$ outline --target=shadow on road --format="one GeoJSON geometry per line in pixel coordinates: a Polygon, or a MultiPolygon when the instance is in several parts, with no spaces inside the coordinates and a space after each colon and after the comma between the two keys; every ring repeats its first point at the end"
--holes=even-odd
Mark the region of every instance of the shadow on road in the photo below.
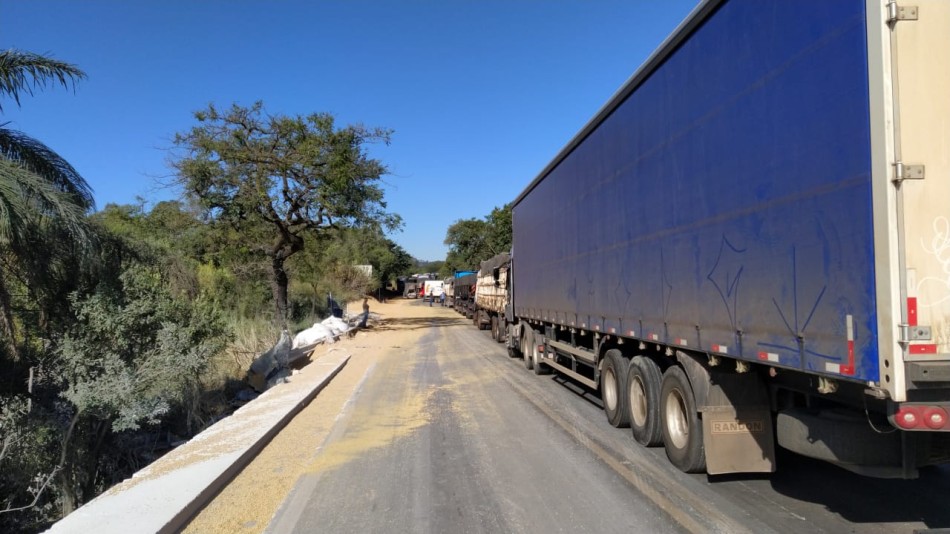
{"type": "Polygon", "coordinates": [[[771,485],[776,492],[799,500],[821,504],[829,510],[856,524],[881,524],[922,521],[929,529],[950,527],[950,507],[946,507],[946,499],[950,492],[950,469],[946,466],[921,469],[919,478],[915,480],[892,480],[864,477],[826,463],[782,451],[779,470],[771,478],[771,485]]]}
{"type": "MultiPolygon", "coordinates": [[[[764,484],[779,494],[798,502],[816,504],[837,515],[861,529],[861,525],[870,526],[922,522],[929,529],[950,529],[950,507],[946,506],[946,499],[950,492],[950,466],[923,468],[917,480],[878,479],[858,475],[828,463],[804,457],[776,447],[778,472],[770,474],[753,473],[718,475],[694,475],[698,479],[713,487],[720,485],[728,487],[734,484],[764,484]]],[[[603,405],[598,393],[566,377],[554,374],[551,380],[601,410],[603,405]]],[[[806,513],[807,508],[785,504],[798,513],[806,513]]]]}

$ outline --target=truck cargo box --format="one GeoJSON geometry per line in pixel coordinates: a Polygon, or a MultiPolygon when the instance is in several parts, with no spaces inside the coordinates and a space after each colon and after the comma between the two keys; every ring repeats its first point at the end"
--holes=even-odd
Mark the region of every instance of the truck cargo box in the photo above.
{"type": "Polygon", "coordinates": [[[821,2],[732,0],[704,2],[516,199],[513,206],[513,307],[519,317],[658,343],[878,386],[896,401],[907,400],[907,390],[950,379],[950,185],[950,1],[918,1],[912,15],[875,0],[821,2]]]}

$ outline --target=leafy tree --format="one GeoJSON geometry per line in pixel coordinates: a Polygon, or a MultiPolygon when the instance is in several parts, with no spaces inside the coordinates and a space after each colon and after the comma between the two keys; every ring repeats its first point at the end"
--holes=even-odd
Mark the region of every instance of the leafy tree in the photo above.
{"type": "Polygon", "coordinates": [[[74,294],[72,298],[77,320],[68,330],[58,348],[52,383],[69,404],[69,421],[62,443],[57,486],[64,513],[68,513],[79,503],[91,497],[115,481],[101,479],[99,474],[103,449],[120,433],[156,425],[169,413],[181,414],[189,435],[201,427],[199,404],[202,374],[213,356],[223,349],[227,332],[217,311],[203,299],[191,300],[175,296],[159,270],[137,262],[126,267],[116,282],[102,284],[97,292],[85,296],[74,294]]]}
{"type": "Polygon", "coordinates": [[[389,130],[358,125],[337,128],[331,115],[323,113],[292,117],[266,114],[260,102],[248,108],[235,105],[223,113],[212,105],[194,115],[199,124],[188,132],[176,135],[175,142],[186,153],[174,163],[186,193],[196,200],[211,220],[230,225],[254,246],[254,250],[269,259],[276,322],[285,328],[288,315],[288,276],[286,265],[288,258],[303,250],[306,240],[322,240],[340,228],[355,227],[396,228],[401,224],[398,216],[385,212],[386,204],[378,181],[387,170],[381,162],[367,155],[365,145],[375,142],[389,143],[389,130]]]}
{"type": "MultiPolygon", "coordinates": [[[[81,246],[90,245],[83,215],[94,205],[91,188],[73,167],[46,145],[22,132],[7,128],[5,123],[0,125],[0,331],[8,354],[16,360],[17,354],[11,287],[14,278],[20,278],[26,287],[32,289],[50,281],[37,277],[56,270],[48,268],[38,272],[34,266],[55,264],[53,253],[61,251],[61,247],[37,247],[37,243],[55,243],[69,240],[81,246]]],[[[72,86],[86,75],[75,66],[49,57],[17,50],[0,51],[0,97],[12,97],[18,106],[21,96],[50,85],[72,86]]]]}
{"type": "Polygon", "coordinates": [[[324,313],[323,304],[329,292],[339,301],[346,302],[382,287],[406,271],[411,263],[411,256],[397,244],[383,235],[377,228],[348,228],[319,243],[308,243],[304,251],[293,259],[292,266],[297,283],[291,285],[291,292],[297,319],[308,312],[312,316],[324,313]],[[355,265],[372,265],[372,276],[367,277],[364,272],[356,269],[355,265]]]}
{"type": "Polygon", "coordinates": [[[499,254],[503,252],[510,252],[512,245],[512,217],[510,203],[502,207],[495,207],[486,218],[489,234],[487,238],[487,244],[493,255],[499,254]]]}
{"type": "Polygon", "coordinates": [[[480,262],[502,252],[510,251],[512,242],[511,205],[506,205],[500,208],[496,206],[491,213],[482,219],[471,218],[457,221],[448,228],[444,243],[449,246],[449,250],[444,268],[448,272],[477,268],[480,262]]]}

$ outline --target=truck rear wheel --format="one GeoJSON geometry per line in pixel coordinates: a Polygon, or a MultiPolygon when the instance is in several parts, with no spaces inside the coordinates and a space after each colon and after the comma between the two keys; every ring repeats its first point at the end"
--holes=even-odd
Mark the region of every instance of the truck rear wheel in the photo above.
{"type": "Polygon", "coordinates": [[[694,394],[684,371],[679,366],[671,366],[663,375],[660,397],[663,441],[667,455],[673,465],[682,471],[687,473],[704,472],[706,465],[701,422],[696,407],[694,394]]]}
{"type": "Polygon", "coordinates": [[[539,348],[540,340],[538,335],[533,331],[531,349],[533,370],[535,375],[545,375],[551,373],[551,368],[541,363],[542,357],[542,352],[539,348]]]}
{"type": "Polygon", "coordinates": [[[492,316],[491,320],[492,332],[492,337],[496,342],[501,343],[504,341],[504,324],[502,319],[498,316],[492,316]]]}
{"type": "Polygon", "coordinates": [[[534,344],[534,331],[530,327],[526,326],[523,329],[523,335],[521,339],[521,348],[523,357],[524,365],[527,370],[533,370],[533,356],[532,347],[534,344]]]}
{"type": "Polygon", "coordinates": [[[612,426],[620,428],[629,425],[629,417],[626,382],[627,366],[619,350],[613,349],[607,351],[601,375],[601,390],[605,413],[609,422],[612,426]]]}
{"type": "Polygon", "coordinates": [[[627,397],[629,405],[630,425],[634,437],[637,442],[645,446],[655,446],[663,443],[659,404],[662,375],[658,366],[653,360],[642,356],[637,356],[632,359],[628,368],[627,379],[627,397]]]}

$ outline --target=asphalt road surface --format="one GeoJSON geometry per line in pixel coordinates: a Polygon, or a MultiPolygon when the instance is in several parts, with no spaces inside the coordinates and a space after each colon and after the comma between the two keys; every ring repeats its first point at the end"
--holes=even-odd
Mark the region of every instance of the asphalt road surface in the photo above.
{"type": "Polygon", "coordinates": [[[469,325],[450,320],[451,325],[427,327],[418,342],[399,358],[383,358],[361,383],[320,454],[327,457],[315,471],[301,478],[268,530],[275,532],[613,532],[628,531],[677,532],[682,530],[671,518],[627,483],[625,479],[527,401],[499,375],[513,371],[500,346],[469,325]]]}
{"type": "Polygon", "coordinates": [[[315,444],[314,465],[298,480],[266,530],[272,532],[790,532],[909,532],[950,527],[950,469],[930,469],[915,481],[880,480],[858,476],[824,463],[779,452],[779,472],[768,476],[725,476],[685,475],[669,465],[662,448],[646,449],[636,444],[627,430],[608,426],[597,395],[558,375],[534,376],[485,333],[444,312],[420,310],[420,317],[411,319],[420,337],[408,347],[396,347],[396,357],[382,358],[365,373],[323,444],[315,444]]]}

